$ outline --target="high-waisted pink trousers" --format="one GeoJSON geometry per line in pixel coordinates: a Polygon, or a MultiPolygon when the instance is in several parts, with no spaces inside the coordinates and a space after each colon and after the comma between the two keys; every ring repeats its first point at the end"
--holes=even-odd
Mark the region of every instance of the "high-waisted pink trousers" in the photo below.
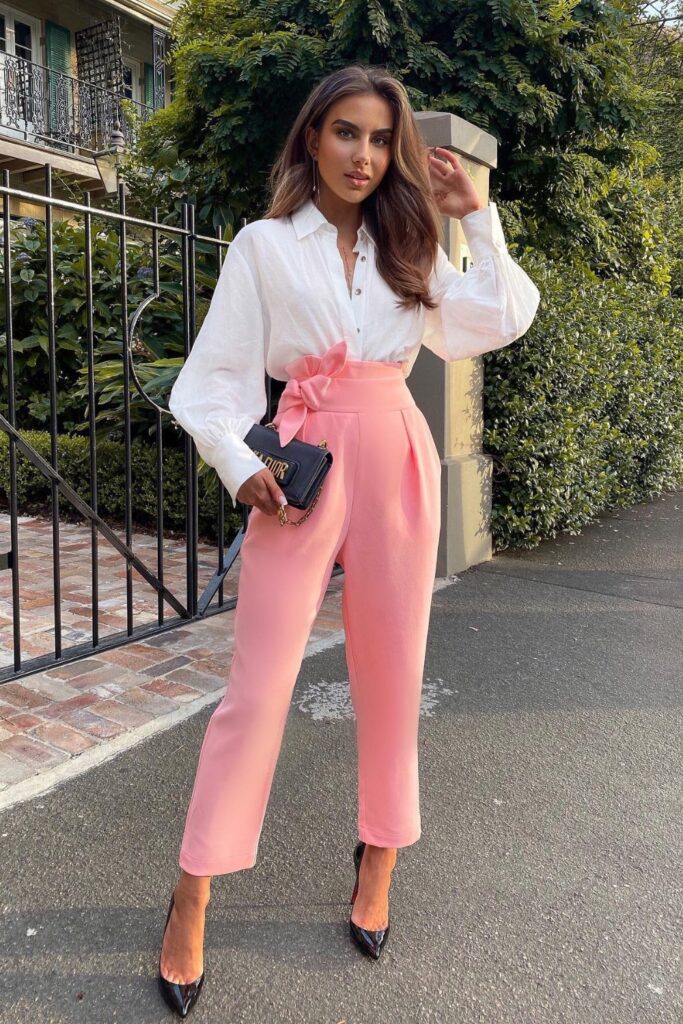
{"type": "MultiPolygon", "coordinates": [[[[191,874],[209,876],[253,867],[292,695],[311,630],[323,600],[335,561],[344,567],[342,609],[351,697],[356,719],[359,838],[372,845],[396,848],[413,844],[421,834],[417,744],[423,673],[440,527],[440,457],[425,418],[413,399],[399,363],[347,360],[344,339],[320,357],[304,356],[287,367],[293,374],[281,396],[275,421],[284,444],[292,435],[315,445],[325,438],[334,457],[316,506],[301,527],[288,526],[253,506],[242,545],[234,626],[234,652],[225,694],[209,720],[201,749],[179,857],[180,867],[191,874]]],[[[288,507],[289,518],[300,518],[304,512],[288,507]]]]}

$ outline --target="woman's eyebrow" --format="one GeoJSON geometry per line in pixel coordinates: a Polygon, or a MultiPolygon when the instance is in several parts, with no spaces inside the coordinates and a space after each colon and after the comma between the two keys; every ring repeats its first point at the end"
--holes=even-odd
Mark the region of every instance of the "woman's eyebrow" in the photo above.
{"type": "MultiPolygon", "coordinates": [[[[344,119],[338,118],[331,124],[342,124],[358,130],[359,126],[349,121],[344,119]]],[[[393,128],[386,128],[384,129],[380,129],[370,134],[378,134],[393,133],[393,128]]]]}

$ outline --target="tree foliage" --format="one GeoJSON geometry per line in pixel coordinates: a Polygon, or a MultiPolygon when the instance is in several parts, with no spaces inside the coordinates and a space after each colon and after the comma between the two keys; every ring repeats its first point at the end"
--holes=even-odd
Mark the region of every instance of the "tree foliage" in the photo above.
{"type": "Polygon", "coordinates": [[[666,294],[671,277],[672,254],[649,189],[662,184],[658,152],[641,131],[652,105],[652,92],[633,71],[633,0],[486,0],[316,0],[304,3],[285,0],[188,0],[174,21],[176,100],[142,128],[139,153],[129,172],[142,193],[169,208],[179,197],[199,200],[199,221],[211,228],[261,216],[266,202],[266,178],[276,154],[309,89],[330,70],[355,62],[385,65],[403,81],[415,110],[437,110],[455,113],[494,136],[498,144],[498,168],[491,173],[490,197],[517,210],[516,237],[521,246],[539,247],[554,258],[577,260],[598,276],[631,276],[666,294]],[[145,179],[144,165],[155,169],[145,179]]]}
{"type": "Polygon", "coordinates": [[[654,144],[660,155],[662,171],[667,179],[683,172],[683,1],[653,3],[648,0],[631,0],[630,42],[634,74],[647,99],[648,106],[647,115],[637,132],[640,136],[654,144]]]}

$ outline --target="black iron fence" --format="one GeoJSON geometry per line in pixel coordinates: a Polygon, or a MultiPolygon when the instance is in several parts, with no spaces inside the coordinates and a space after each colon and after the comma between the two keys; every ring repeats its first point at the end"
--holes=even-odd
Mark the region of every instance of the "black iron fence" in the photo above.
{"type": "MultiPolygon", "coordinates": [[[[131,141],[135,131],[135,119],[127,116],[123,97],[96,86],[15,55],[0,52],[0,127],[4,135],[59,149],[88,154],[110,147],[113,132],[117,123],[126,143],[131,141]]],[[[129,99],[138,121],[144,122],[153,114],[153,107],[129,99]]]]}
{"type": "MultiPolygon", "coordinates": [[[[224,595],[224,580],[241,548],[249,509],[241,507],[241,528],[226,548],[225,493],[220,481],[217,509],[215,567],[201,594],[198,587],[198,457],[192,438],[184,434],[185,540],[186,551],[184,593],[169,586],[165,573],[164,524],[164,418],[170,423],[170,414],[150,400],[138,381],[131,342],[141,313],[160,294],[159,243],[161,234],[176,239],[180,252],[180,303],[185,357],[189,352],[196,334],[195,284],[197,243],[209,243],[216,248],[218,271],[226,244],[222,239],[195,234],[195,207],[185,203],[180,227],[159,222],[157,209],[149,221],[128,215],[124,191],[120,186],[116,212],[92,208],[88,195],[83,205],[53,196],[50,166],[45,167],[45,195],[39,196],[10,187],[8,171],[4,170],[0,191],[3,207],[4,342],[7,390],[0,404],[0,429],[8,435],[9,480],[0,482],[9,495],[9,550],[0,550],[0,568],[11,575],[12,632],[13,663],[0,670],[0,682],[92,654],[98,650],[140,639],[200,617],[234,608],[237,598],[224,595]],[[84,222],[84,290],[87,314],[85,337],[87,352],[89,451],[89,495],[79,494],[61,475],[58,457],[58,343],[55,312],[55,259],[53,247],[54,209],[66,210],[84,222]],[[44,458],[28,441],[17,422],[15,403],[15,357],[13,331],[13,261],[10,204],[12,197],[44,204],[47,332],[47,358],[49,363],[50,459],[44,458]],[[121,381],[125,479],[124,536],[119,536],[104,520],[98,510],[98,452],[96,410],[92,229],[95,219],[118,232],[122,353],[121,381]],[[49,654],[27,659],[22,656],[21,607],[21,554],[19,544],[17,485],[17,457],[19,452],[48,480],[51,489],[53,650],[49,654]],[[60,537],[60,502],[79,512],[90,526],[89,640],[65,645],[62,624],[60,537]],[[152,566],[134,550],[131,457],[131,397],[136,391],[154,424],[156,480],[156,556],[152,566]],[[125,559],[126,628],[113,635],[100,636],[98,546],[102,537],[125,559]],[[129,310],[128,233],[131,228],[148,233],[151,249],[153,290],[136,309],[129,310]],[[156,620],[139,625],[135,623],[133,595],[134,571],[157,593],[156,620]]],[[[273,412],[273,382],[266,376],[269,420],[273,412]]]]}

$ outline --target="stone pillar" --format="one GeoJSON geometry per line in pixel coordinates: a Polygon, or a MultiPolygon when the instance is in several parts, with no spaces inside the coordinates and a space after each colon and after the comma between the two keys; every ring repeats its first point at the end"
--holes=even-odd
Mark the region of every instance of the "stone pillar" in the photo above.
{"type": "MultiPolygon", "coordinates": [[[[483,414],[483,366],[481,357],[446,363],[422,345],[407,381],[413,396],[427,419],[442,459],[442,527],[437,566],[437,576],[446,576],[492,558],[492,548],[490,531],[492,466],[490,458],[482,450],[483,414]]],[[[453,145],[463,165],[472,178],[481,202],[488,203],[489,171],[497,164],[497,142],[494,137],[456,115],[436,112],[415,112],[418,125],[426,145],[453,145]]],[[[470,256],[458,219],[445,218],[445,249],[454,267],[464,271],[469,266],[470,256]]]]}

